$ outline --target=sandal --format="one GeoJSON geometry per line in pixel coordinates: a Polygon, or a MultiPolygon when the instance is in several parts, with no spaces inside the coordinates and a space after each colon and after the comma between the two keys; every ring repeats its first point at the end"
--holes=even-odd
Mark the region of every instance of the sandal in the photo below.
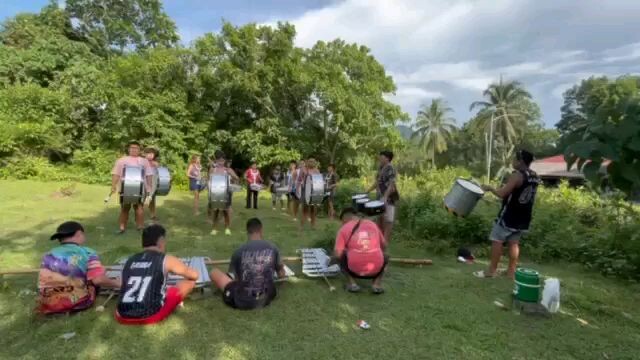
{"type": "Polygon", "coordinates": [[[376,295],[379,295],[384,294],[385,291],[384,288],[375,286],[372,286],[372,293],[376,295]]]}
{"type": "Polygon", "coordinates": [[[356,284],[349,284],[345,285],[345,290],[352,293],[356,293],[360,291],[360,286],[356,284]]]}
{"type": "Polygon", "coordinates": [[[491,275],[482,270],[474,272],[473,271],[473,275],[478,278],[485,278],[489,279],[494,278],[498,275],[494,274],[491,275]]]}

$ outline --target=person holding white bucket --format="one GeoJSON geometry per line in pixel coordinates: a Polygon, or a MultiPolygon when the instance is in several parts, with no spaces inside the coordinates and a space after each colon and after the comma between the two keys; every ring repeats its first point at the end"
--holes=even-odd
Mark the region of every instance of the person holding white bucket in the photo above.
{"type": "Polygon", "coordinates": [[[519,256],[519,242],[522,235],[528,231],[532,217],[532,213],[535,197],[540,180],[535,172],[528,168],[534,159],[534,155],[526,150],[521,150],[517,152],[512,165],[515,170],[511,175],[505,185],[498,189],[485,184],[480,187],[485,191],[490,192],[502,199],[502,206],[489,237],[492,242],[491,259],[488,270],[474,272],[475,276],[482,278],[490,278],[496,276],[499,262],[502,255],[503,245],[507,241],[509,249],[509,263],[507,275],[513,279],[519,256]]]}

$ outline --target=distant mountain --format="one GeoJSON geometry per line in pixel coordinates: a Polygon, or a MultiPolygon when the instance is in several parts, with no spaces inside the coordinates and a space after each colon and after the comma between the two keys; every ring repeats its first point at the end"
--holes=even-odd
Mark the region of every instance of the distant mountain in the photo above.
{"type": "Polygon", "coordinates": [[[413,132],[413,131],[410,127],[403,125],[397,125],[396,127],[398,131],[399,131],[403,138],[408,139],[410,139],[413,132]]]}

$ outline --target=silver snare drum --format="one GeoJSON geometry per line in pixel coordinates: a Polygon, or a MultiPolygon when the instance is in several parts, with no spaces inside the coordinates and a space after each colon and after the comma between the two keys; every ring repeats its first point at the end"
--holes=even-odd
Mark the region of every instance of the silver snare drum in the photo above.
{"type": "Polygon", "coordinates": [[[444,197],[444,204],[448,211],[454,215],[464,217],[470,214],[475,207],[477,203],[484,195],[484,191],[476,184],[468,180],[461,179],[457,179],[454,184],[450,192],[444,197]]]}
{"type": "Polygon", "coordinates": [[[225,209],[228,207],[230,194],[230,190],[229,186],[230,182],[229,175],[227,174],[211,174],[208,185],[209,197],[209,203],[212,209],[225,209]]]}
{"type": "Polygon", "coordinates": [[[304,187],[303,196],[304,204],[307,205],[317,206],[322,205],[325,195],[325,182],[324,177],[320,174],[308,174],[303,185],[304,187]]]}
{"type": "Polygon", "coordinates": [[[364,199],[368,199],[368,195],[366,194],[356,194],[352,196],[352,207],[357,210],[357,200],[364,199]]]}
{"type": "Polygon", "coordinates": [[[120,192],[122,204],[135,204],[142,203],[146,195],[144,170],[142,167],[132,166],[125,166],[123,170],[120,192]]]}
{"type": "Polygon", "coordinates": [[[155,190],[154,194],[157,196],[165,196],[169,194],[171,187],[171,176],[168,168],[164,167],[158,167],[156,169],[154,178],[155,190]]]}

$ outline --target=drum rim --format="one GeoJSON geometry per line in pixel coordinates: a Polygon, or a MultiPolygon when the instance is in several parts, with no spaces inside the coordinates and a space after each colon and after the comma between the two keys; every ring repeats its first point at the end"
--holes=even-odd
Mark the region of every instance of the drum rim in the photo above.
{"type": "Polygon", "coordinates": [[[356,200],[368,197],[368,195],[366,194],[355,194],[357,195],[352,195],[352,200],[356,200]]]}
{"type": "Polygon", "coordinates": [[[381,206],[385,206],[385,204],[383,201],[379,200],[372,200],[364,204],[365,208],[372,208],[375,206],[379,207],[381,206]]]}
{"type": "Polygon", "coordinates": [[[483,195],[484,193],[480,186],[470,180],[466,179],[458,178],[457,180],[456,178],[456,183],[465,189],[479,195],[483,195]],[[466,186],[465,185],[465,184],[469,184],[473,185],[475,189],[472,189],[466,186]],[[480,191],[476,191],[476,189],[478,190],[480,191]]]}

